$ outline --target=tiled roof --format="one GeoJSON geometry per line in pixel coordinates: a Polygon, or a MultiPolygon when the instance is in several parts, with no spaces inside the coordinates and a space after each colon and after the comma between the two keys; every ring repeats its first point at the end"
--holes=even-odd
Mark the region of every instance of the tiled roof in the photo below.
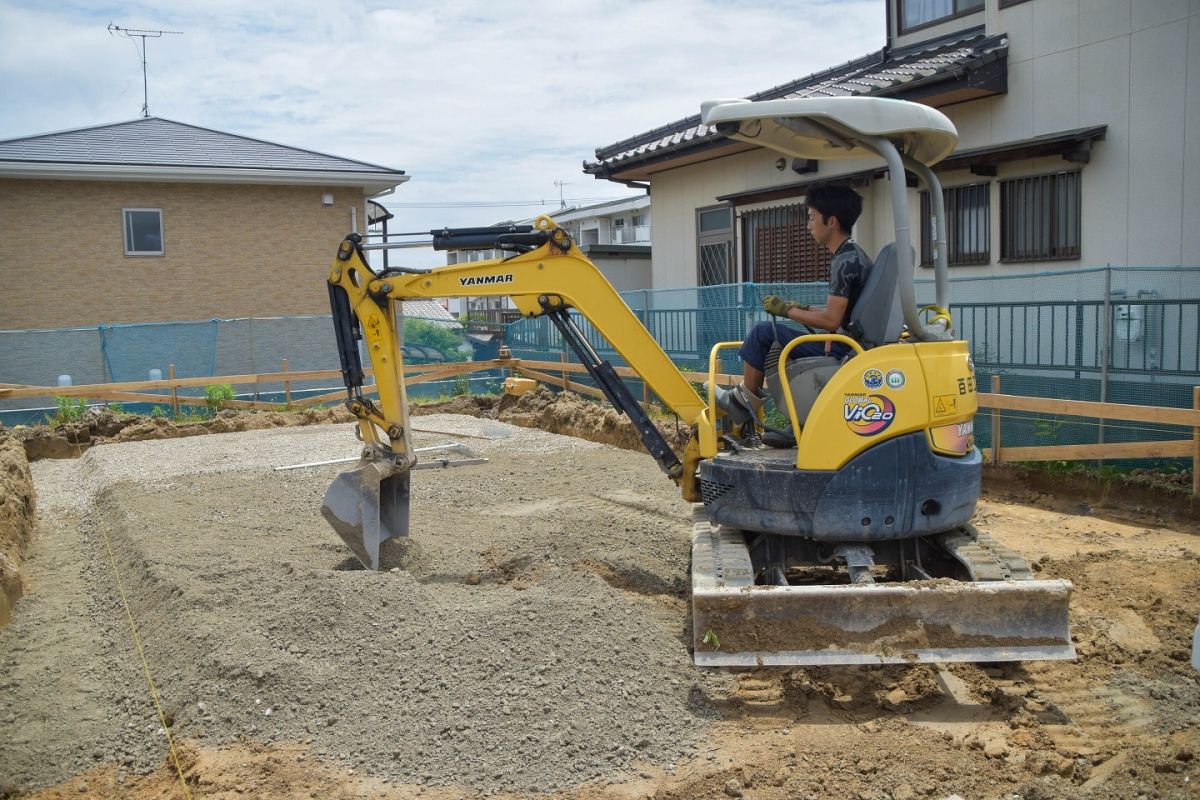
{"type": "MultiPolygon", "coordinates": [[[[891,95],[916,86],[946,79],[960,70],[973,68],[1007,55],[1007,36],[1001,35],[987,37],[979,28],[951,39],[936,40],[916,47],[888,52],[881,50],[842,65],[783,84],[750,96],[750,100],[786,99],[819,96],[891,95]]],[[[622,168],[647,158],[684,150],[704,142],[722,139],[713,127],[702,124],[698,114],[596,150],[597,161],[584,163],[584,172],[601,173],[611,168],[622,168]]]]}
{"type": "Polygon", "coordinates": [[[406,300],[402,303],[402,314],[406,317],[420,319],[439,327],[450,329],[461,329],[462,325],[455,319],[453,315],[438,302],[431,300],[406,300]]]}
{"type": "Polygon", "coordinates": [[[153,117],[126,122],[57,132],[0,141],[0,162],[26,162],[97,165],[202,168],[231,168],[348,173],[391,173],[403,176],[403,171],[153,117]]]}

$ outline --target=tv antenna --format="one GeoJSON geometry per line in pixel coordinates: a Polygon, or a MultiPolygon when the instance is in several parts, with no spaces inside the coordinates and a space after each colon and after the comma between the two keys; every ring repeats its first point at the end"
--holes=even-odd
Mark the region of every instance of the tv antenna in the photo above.
{"type": "MultiPolygon", "coordinates": [[[[123,28],[110,22],[107,29],[110,34],[119,34],[130,39],[141,38],[142,42],[139,53],[143,70],[143,91],[144,97],[142,109],[143,118],[149,117],[148,106],[147,66],[146,53],[146,38],[160,38],[164,35],[180,35],[184,32],[164,30],[146,30],[123,28]]],[[[136,50],[138,44],[134,43],[136,50]]]]}
{"type": "Polygon", "coordinates": [[[569,183],[571,183],[561,180],[556,180],[552,183],[559,189],[560,201],[560,209],[565,209],[567,206],[564,199],[563,192],[563,187],[569,183]]]}

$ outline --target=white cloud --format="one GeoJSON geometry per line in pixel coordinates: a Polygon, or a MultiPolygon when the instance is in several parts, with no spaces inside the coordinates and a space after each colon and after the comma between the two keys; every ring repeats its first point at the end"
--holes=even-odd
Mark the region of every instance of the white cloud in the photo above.
{"type": "MultiPolygon", "coordinates": [[[[137,118],[142,103],[141,66],[132,43],[105,31],[110,20],[124,27],[181,30],[185,34],[149,40],[149,104],[153,115],[403,169],[414,178],[397,192],[396,201],[495,200],[558,199],[554,180],[567,180],[567,196],[618,196],[628,190],[581,173],[580,166],[597,148],[696,113],[705,98],[747,95],[868,53],[884,43],[883,9],[877,0],[771,2],[674,0],[583,0],[553,4],[540,13],[526,3],[419,0],[387,3],[374,0],[214,0],[169,3],[134,0],[118,8],[101,2],[67,2],[49,6],[30,0],[9,0],[0,6],[0,139],[137,118]]],[[[478,224],[536,213],[535,209],[404,210],[393,225],[416,230],[442,224],[478,224]]]]}

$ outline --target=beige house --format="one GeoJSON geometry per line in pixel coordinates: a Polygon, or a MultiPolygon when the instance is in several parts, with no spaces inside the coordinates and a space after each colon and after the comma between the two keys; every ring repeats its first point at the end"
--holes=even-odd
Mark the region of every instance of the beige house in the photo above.
{"type": "Polygon", "coordinates": [[[339,240],[352,230],[366,231],[370,198],[388,193],[409,178],[402,171],[152,117],[122,123],[0,141],[0,283],[4,288],[0,312],[0,329],[50,328],[116,323],[329,313],[324,279],[339,240]]]}
{"type": "MultiPolygon", "coordinates": [[[[888,30],[885,48],[847,63],[761,92],[750,99],[862,95],[901,98],[936,106],[952,119],[961,135],[956,152],[937,168],[946,189],[950,259],[954,276],[1008,275],[1095,266],[1200,264],[1200,91],[1200,0],[888,0],[880,22],[888,30]]],[[[726,283],[820,280],[827,278],[828,259],[805,233],[804,193],[815,181],[840,180],[854,184],[867,201],[854,235],[872,255],[893,238],[888,179],[875,163],[795,161],[727,139],[699,122],[699,114],[597,150],[597,159],[583,168],[600,179],[649,184],[655,212],[653,286],[660,288],[726,283]]],[[[913,188],[909,205],[924,264],[930,258],[928,202],[913,188]]]]}

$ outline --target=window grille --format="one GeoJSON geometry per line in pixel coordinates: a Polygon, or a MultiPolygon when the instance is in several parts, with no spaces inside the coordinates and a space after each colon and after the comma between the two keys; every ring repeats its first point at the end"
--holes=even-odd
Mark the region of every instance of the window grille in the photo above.
{"type": "MultiPolygon", "coordinates": [[[[943,190],[947,227],[947,249],[948,265],[953,266],[986,264],[990,262],[990,185],[985,183],[948,188],[943,190]]],[[[921,242],[922,266],[932,266],[934,262],[934,250],[936,237],[929,193],[925,190],[921,194],[921,242]]]]}
{"type": "Polygon", "coordinates": [[[1008,262],[1043,260],[1076,259],[1081,258],[1081,172],[1068,172],[1001,181],[1001,261],[1008,262]]]}
{"type": "Polygon", "coordinates": [[[757,283],[828,281],[832,256],[826,249],[818,245],[807,230],[807,206],[803,203],[780,206],[742,213],[742,234],[744,263],[750,280],[757,283]]]}

